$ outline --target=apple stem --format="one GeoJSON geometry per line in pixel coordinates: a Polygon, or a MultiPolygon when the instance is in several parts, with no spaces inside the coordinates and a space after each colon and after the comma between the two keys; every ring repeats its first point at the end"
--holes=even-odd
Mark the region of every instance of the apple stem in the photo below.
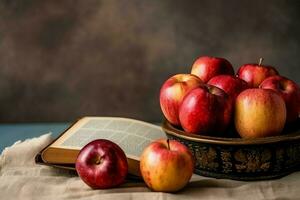
{"type": "Polygon", "coordinates": [[[101,164],[102,160],[102,158],[101,157],[97,157],[95,160],[95,164],[97,165],[101,164]]]}
{"type": "Polygon", "coordinates": [[[167,138],[167,142],[168,150],[170,150],[169,138],[168,140],[167,138]]]}
{"type": "Polygon", "coordinates": [[[98,160],[97,158],[96,163],[98,166],[101,162],[101,160],[99,159],[98,160]]]}
{"type": "Polygon", "coordinates": [[[260,67],[262,63],[264,59],[264,58],[261,57],[259,60],[259,65],[260,67]]]}

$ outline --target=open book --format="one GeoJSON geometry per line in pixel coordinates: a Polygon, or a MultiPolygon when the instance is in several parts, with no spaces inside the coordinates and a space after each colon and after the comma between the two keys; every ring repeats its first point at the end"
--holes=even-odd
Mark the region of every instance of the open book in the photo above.
{"type": "Polygon", "coordinates": [[[151,142],[157,139],[166,137],[161,127],[148,123],[137,120],[125,118],[107,117],[85,117],[80,119],[62,134],[52,143],[43,150],[40,154],[41,158],[44,163],[57,165],[62,164],[74,164],[81,148],[91,141],[98,139],[107,139],[112,141],[119,145],[123,150],[127,157],[129,168],[129,174],[140,176],[139,167],[139,157],[146,146],[151,142]]]}

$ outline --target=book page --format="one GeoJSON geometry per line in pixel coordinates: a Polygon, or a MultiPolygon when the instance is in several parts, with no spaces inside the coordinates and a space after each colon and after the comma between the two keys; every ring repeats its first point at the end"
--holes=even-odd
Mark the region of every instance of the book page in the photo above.
{"type": "Polygon", "coordinates": [[[138,159],[144,148],[151,142],[157,139],[162,138],[167,138],[161,127],[148,123],[136,120],[124,118],[106,117],[85,117],[78,122],[62,136],[62,138],[58,140],[50,146],[69,149],[80,149],[88,143],[94,140],[99,139],[106,139],[114,142],[120,146],[124,151],[126,155],[135,159],[138,159]]]}

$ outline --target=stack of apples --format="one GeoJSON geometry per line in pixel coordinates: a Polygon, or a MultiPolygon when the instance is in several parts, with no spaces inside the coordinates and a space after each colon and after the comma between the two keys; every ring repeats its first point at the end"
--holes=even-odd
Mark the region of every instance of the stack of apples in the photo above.
{"type": "Polygon", "coordinates": [[[284,127],[297,123],[300,112],[300,90],[298,85],[293,81],[280,75],[274,67],[261,64],[264,59],[260,59],[258,64],[246,64],[241,66],[235,75],[231,62],[223,58],[204,56],[199,58],[192,64],[191,74],[178,74],[171,77],[162,85],[160,92],[160,105],[165,118],[173,125],[183,129],[186,133],[224,137],[230,137],[228,129],[232,126],[242,138],[254,138],[271,136],[275,136],[281,134],[284,127]]]}

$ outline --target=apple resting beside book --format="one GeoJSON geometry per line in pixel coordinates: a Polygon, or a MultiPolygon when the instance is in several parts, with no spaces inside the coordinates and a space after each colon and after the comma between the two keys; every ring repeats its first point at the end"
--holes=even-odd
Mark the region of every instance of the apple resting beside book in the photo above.
{"type": "MultiPolygon", "coordinates": [[[[194,159],[189,149],[178,141],[165,139],[160,139],[149,144],[144,150],[140,159],[140,170],[144,180],[149,188],[154,191],[175,192],[183,188],[189,182],[194,170],[194,159]]],[[[108,140],[103,139],[99,139],[91,142],[84,146],[79,153],[75,165],[77,173],[84,182],[93,189],[106,189],[115,187],[125,182],[125,179],[128,172],[128,165],[126,156],[122,149],[116,144],[108,140]]]]}
{"type": "Polygon", "coordinates": [[[81,150],[77,158],[75,166],[77,172],[81,179],[88,185],[94,189],[102,189],[111,188],[122,184],[125,180],[128,170],[128,165],[126,156],[122,149],[116,144],[108,140],[103,139],[99,139],[91,142],[84,146],[81,150]]]}
{"type": "Polygon", "coordinates": [[[185,187],[189,181],[193,173],[194,169],[194,159],[192,154],[188,148],[184,145],[178,141],[165,139],[161,139],[153,142],[147,147],[144,150],[141,156],[140,161],[140,170],[144,180],[149,188],[150,188],[154,191],[167,192],[175,192],[185,187]]]}

